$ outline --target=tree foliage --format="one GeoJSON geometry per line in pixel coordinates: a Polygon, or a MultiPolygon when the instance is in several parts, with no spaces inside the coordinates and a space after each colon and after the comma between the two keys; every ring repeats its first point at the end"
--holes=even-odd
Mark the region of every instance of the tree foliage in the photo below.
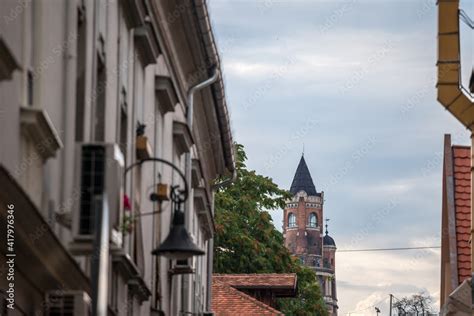
{"type": "Polygon", "coordinates": [[[245,162],[247,158],[242,145],[236,145],[237,151],[237,179],[233,184],[217,193],[215,199],[215,215],[216,225],[214,271],[218,273],[297,273],[298,283],[298,297],[281,299],[278,302],[280,310],[288,315],[327,315],[326,309],[315,274],[312,270],[301,265],[298,260],[292,257],[284,245],[283,235],[275,229],[269,211],[284,208],[285,200],[290,197],[289,192],[281,189],[269,178],[247,169],[245,162]]]}
{"type": "Polygon", "coordinates": [[[309,268],[302,266],[299,262],[295,260],[295,264],[292,270],[288,271],[289,272],[297,273],[298,283],[298,296],[295,298],[280,298],[278,301],[278,309],[286,315],[293,315],[302,316],[317,315],[324,316],[328,315],[327,307],[322,297],[317,277],[314,271],[309,268]]]}
{"type": "Polygon", "coordinates": [[[430,315],[433,311],[433,301],[432,297],[428,294],[424,292],[420,292],[409,297],[404,297],[401,299],[396,301],[393,306],[397,311],[399,315],[430,315]]]}

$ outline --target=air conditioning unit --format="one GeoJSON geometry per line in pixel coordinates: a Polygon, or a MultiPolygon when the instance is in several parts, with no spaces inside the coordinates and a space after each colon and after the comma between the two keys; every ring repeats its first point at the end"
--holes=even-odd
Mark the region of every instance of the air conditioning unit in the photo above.
{"type": "Polygon", "coordinates": [[[60,291],[56,291],[50,292],[46,294],[44,306],[45,306],[45,316],[92,316],[91,298],[85,292],[81,291],[60,291]]]}
{"type": "Polygon", "coordinates": [[[92,250],[92,241],[94,237],[96,216],[105,199],[107,199],[110,218],[109,222],[111,230],[110,238],[111,244],[111,250],[113,250],[114,246],[120,248],[122,245],[121,234],[118,230],[120,225],[120,217],[122,213],[123,203],[123,183],[124,160],[123,155],[117,144],[113,143],[78,143],[76,150],[75,188],[79,193],[79,197],[75,202],[73,218],[73,223],[74,241],[71,246],[71,252],[75,254],[86,254],[92,250]]]}

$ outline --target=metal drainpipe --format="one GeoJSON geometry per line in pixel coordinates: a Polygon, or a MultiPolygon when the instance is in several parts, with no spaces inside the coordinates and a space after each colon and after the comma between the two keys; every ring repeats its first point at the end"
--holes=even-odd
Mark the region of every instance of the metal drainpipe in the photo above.
{"type": "Polygon", "coordinates": [[[237,171],[238,170],[234,169],[232,176],[230,179],[224,180],[221,182],[214,184],[212,187],[213,192],[217,191],[219,189],[227,187],[235,181],[237,177],[237,171]]]}
{"type": "MultiPolygon", "coordinates": [[[[186,116],[187,124],[189,128],[192,134],[193,124],[194,98],[194,94],[198,91],[212,84],[217,81],[219,74],[218,68],[213,68],[213,75],[209,78],[195,85],[190,88],[187,94],[187,111],[186,116]]],[[[185,160],[185,175],[188,185],[191,185],[191,174],[192,162],[191,151],[186,153],[185,160]]],[[[189,222],[190,214],[190,210],[191,200],[189,197],[186,203],[186,208],[188,215],[185,220],[189,222]]],[[[189,190],[190,194],[189,196],[192,197],[192,189],[190,186],[189,190]]]]}
{"type": "Polygon", "coordinates": [[[187,117],[187,124],[188,124],[190,128],[192,128],[193,122],[193,112],[194,98],[194,94],[198,91],[216,82],[218,78],[219,74],[217,67],[213,66],[212,71],[213,73],[211,77],[195,85],[190,88],[187,94],[187,106],[188,106],[186,119],[187,117]]]}
{"type": "MultiPolygon", "coordinates": [[[[186,116],[187,124],[192,134],[193,124],[194,98],[194,94],[198,91],[212,84],[217,81],[219,73],[216,67],[213,70],[213,75],[209,78],[195,85],[190,88],[187,94],[187,111],[186,116]]],[[[185,158],[185,174],[188,185],[191,185],[191,165],[192,161],[191,152],[187,152],[185,158]]],[[[191,200],[189,197],[186,203],[186,208],[188,214],[190,211],[191,200]]],[[[190,193],[190,197],[192,197],[192,188],[188,188],[190,193]]],[[[186,217],[187,221],[189,220],[189,216],[186,217]]]]}
{"type": "MultiPolygon", "coordinates": [[[[213,73],[211,77],[193,86],[188,90],[187,97],[187,109],[186,116],[187,124],[192,134],[193,124],[194,100],[194,95],[197,91],[201,90],[210,85],[216,82],[219,76],[219,72],[217,66],[212,69],[213,73]]],[[[185,215],[186,225],[188,229],[192,234],[191,227],[191,200],[193,196],[193,192],[191,182],[191,173],[192,163],[191,150],[185,156],[185,174],[186,180],[189,186],[189,197],[186,202],[186,211],[185,215]]],[[[212,254],[208,252],[208,258],[212,259],[212,254]]],[[[189,287],[192,282],[189,282],[189,287]]]]}
{"type": "MultiPolygon", "coordinates": [[[[68,41],[73,33],[76,39],[78,30],[76,29],[77,21],[77,6],[69,0],[66,4],[65,13],[67,18],[67,22],[65,40],[68,45],[66,44],[64,72],[66,74],[65,85],[65,91],[63,97],[63,102],[74,109],[67,111],[63,108],[63,123],[62,130],[64,131],[62,136],[64,147],[61,165],[62,169],[62,176],[60,192],[60,202],[63,206],[73,192],[71,185],[72,173],[74,162],[75,126],[75,106],[76,101],[75,97],[76,91],[76,71],[77,53],[76,55],[77,45],[76,41],[68,41]]],[[[59,230],[61,238],[63,233],[62,226],[59,230]]]]}

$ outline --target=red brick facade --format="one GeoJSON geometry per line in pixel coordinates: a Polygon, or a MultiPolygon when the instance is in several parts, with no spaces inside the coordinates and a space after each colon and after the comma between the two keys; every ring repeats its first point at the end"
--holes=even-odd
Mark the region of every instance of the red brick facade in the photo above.
{"type": "Polygon", "coordinates": [[[296,255],[302,259],[308,265],[317,265],[313,261],[317,256],[322,257],[322,237],[321,239],[323,218],[322,211],[322,197],[316,197],[318,202],[314,201],[310,202],[304,196],[299,197],[297,202],[292,201],[287,203],[287,207],[284,211],[284,222],[285,244],[292,254],[296,255]],[[289,219],[290,215],[295,215],[296,219],[296,226],[290,226],[289,219]],[[316,226],[310,226],[310,215],[312,214],[316,215],[316,226]]]}
{"type": "Polygon", "coordinates": [[[324,297],[331,315],[337,315],[337,301],[335,271],[335,256],[336,246],[334,241],[328,234],[326,226],[325,235],[323,231],[324,224],[324,215],[323,211],[324,201],[324,192],[317,192],[303,156],[299,164],[290,189],[293,197],[286,202],[286,206],[284,210],[284,215],[283,232],[285,245],[294,256],[300,259],[303,264],[313,269],[316,273],[318,277],[324,297]]]}

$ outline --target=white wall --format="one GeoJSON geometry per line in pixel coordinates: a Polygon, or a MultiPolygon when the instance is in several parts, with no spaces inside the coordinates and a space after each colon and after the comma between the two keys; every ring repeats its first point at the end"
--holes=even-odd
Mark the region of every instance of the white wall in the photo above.
{"type": "MultiPolygon", "coordinates": [[[[10,18],[0,22],[0,34],[22,69],[15,72],[12,79],[0,83],[0,149],[0,161],[18,180],[46,219],[50,218],[53,211],[72,212],[78,200],[75,184],[74,172],[78,167],[75,153],[77,54],[77,6],[81,1],[60,1],[40,0],[18,7],[18,1],[0,1],[0,12],[10,18]],[[57,153],[56,157],[44,161],[36,156],[34,144],[21,135],[19,111],[20,106],[27,106],[27,71],[34,72],[33,106],[45,110],[64,145],[57,153]]],[[[128,105],[128,147],[126,160],[128,165],[135,161],[135,131],[137,120],[146,123],[146,135],[152,147],[153,155],[173,162],[184,171],[184,155],[178,156],[173,141],[173,121],[186,122],[183,104],[178,104],[173,112],[162,115],[158,109],[155,93],[155,74],[168,76],[181,70],[170,71],[175,65],[169,65],[161,55],[156,63],[145,67],[136,56],[137,51],[133,39],[134,30],[128,27],[123,10],[118,0],[103,1],[98,8],[94,0],[85,0],[85,20],[87,32],[86,47],[85,111],[84,142],[94,141],[94,93],[98,61],[99,39],[94,37],[94,14],[98,14],[97,33],[104,39],[105,63],[107,78],[105,89],[105,142],[116,142],[119,138],[120,103],[126,101],[128,105]],[[127,93],[124,101],[122,89],[127,93]]],[[[168,280],[169,262],[166,258],[159,258],[161,308],[169,315],[176,315],[183,307],[185,311],[203,310],[206,300],[207,256],[197,257],[196,274],[184,276],[174,276],[171,285],[168,280]],[[181,287],[186,284],[185,292],[181,287]]],[[[142,230],[144,265],[143,278],[148,287],[153,291],[155,275],[154,258],[151,253],[168,235],[171,219],[171,203],[167,201],[162,204],[163,210],[160,214],[139,218],[142,230]]],[[[140,212],[152,212],[156,206],[149,201],[150,187],[158,181],[157,174],[161,173],[161,181],[170,185],[179,183],[180,179],[166,165],[146,164],[130,173],[125,191],[132,203],[136,199],[140,212]]],[[[129,293],[125,279],[115,269],[110,275],[116,275],[117,288],[111,302],[117,302],[118,315],[127,315],[129,293]]],[[[193,199],[191,195],[191,209],[188,227],[200,248],[207,250],[207,243],[204,239],[202,229],[193,209],[193,199]]],[[[74,236],[69,227],[51,221],[52,228],[67,249],[74,236]]],[[[138,299],[133,298],[134,315],[149,315],[150,301],[144,303],[140,306],[138,299]]],[[[134,235],[125,236],[125,249],[134,257],[134,235]]],[[[77,260],[85,272],[89,274],[89,259],[77,255],[77,260]]],[[[206,169],[216,169],[213,161],[202,159],[206,169]]],[[[206,122],[205,112],[200,110],[195,121],[206,122]]],[[[187,88],[187,82],[176,81],[184,92],[187,88]]],[[[181,43],[173,43],[174,50],[179,48],[181,43]]],[[[198,157],[194,147],[193,156],[198,157]]],[[[203,106],[199,100],[196,106],[203,106]]],[[[207,130],[198,133],[206,135],[207,130]]]]}

